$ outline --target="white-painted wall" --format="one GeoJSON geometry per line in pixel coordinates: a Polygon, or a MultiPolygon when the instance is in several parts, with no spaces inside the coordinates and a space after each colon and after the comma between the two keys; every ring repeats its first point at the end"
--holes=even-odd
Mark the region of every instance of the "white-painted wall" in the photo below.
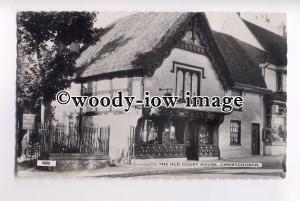
{"type": "Polygon", "coordinates": [[[144,84],[145,86],[145,90],[147,90],[153,95],[163,96],[166,91],[159,91],[159,88],[166,88],[173,89],[172,95],[175,95],[176,77],[176,71],[172,72],[173,66],[173,62],[178,62],[190,65],[197,66],[204,68],[204,72],[205,78],[201,76],[200,87],[200,96],[224,96],[224,90],[222,85],[218,78],[218,76],[213,68],[211,63],[208,57],[203,55],[176,48],[174,48],[169,57],[165,59],[162,65],[155,72],[153,76],[149,78],[145,78],[144,84]]]}
{"type": "Polygon", "coordinates": [[[242,157],[251,156],[252,154],[251,141],[252,123],[256,123],[260,125],[260,142],[261,140],[260,148],[260,152],[262,155],[263,151],[262,136],[262,132],[264,124],[263,120],[264,116],[264,109],[263,96],[252,92],[244,91],[243,94],[244,102],[244,106],[241,112],[239,111],[234,111],[230,114],[225,116],[224,121],[219,128],[219,141],[220,157],[223,158],[242,157]],[[230,120],[237,120],[241,121],[241,145],[230,145],[230,120]]]}

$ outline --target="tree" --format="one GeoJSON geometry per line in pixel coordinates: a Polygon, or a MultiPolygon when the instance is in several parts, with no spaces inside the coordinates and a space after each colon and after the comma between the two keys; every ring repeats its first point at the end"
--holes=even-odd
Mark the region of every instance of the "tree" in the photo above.
{"type": "Polygon", "coordinates": [[[72,80],[76,72],[75,61],[79,53],[71,50],[72,45],[75,44],[85,45],[94,43],[97,36],[100,30],[93,26],[96,18],[96,13],[92,12],[20,12],[17,16],[17,47],[18,51],[17,64],[17,112],[22,113],[24,109],[33,112],[39,110],[42,101],[48,107],[54,98],[57,92],[70,86],[72,80]]]}

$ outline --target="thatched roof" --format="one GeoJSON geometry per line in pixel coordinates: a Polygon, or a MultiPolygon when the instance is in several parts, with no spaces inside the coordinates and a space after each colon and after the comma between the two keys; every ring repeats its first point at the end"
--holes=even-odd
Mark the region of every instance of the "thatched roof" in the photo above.
{"type": "Polygon", "coordinates": [[[246,20],[243,20],[243,21],[256,38],[260,44],[261,44],[265,51],[265,56],[267,61],[275,65],[280,66],[286,66],[287,64],[287,43],[286,39],[281,36],[271,32],[246,20]]]}
{"type": "Polygon", "coordinates": [[[262,75],[261,70],[257,63],[254,62],[249,52],[261,53],[262,52],[258,49],[231,36],[220,32],[212,31],[215,40],[221,52],[224,59],[229,67],[230,74],[235,82],[236,83],[244,84],[257,87],[266,88],[266,84],[262,75]]]}
{"type": "MultiPolygon", "coordinates": [[[[174,40],[180,40],[185,27],[197,13],[160,12],[150,13],[139,13],[122,18],[109,26],[107,31],[100,39],[100,41],[84,50],[77,61],[77,65],[82,68],[78,76],[80,80],[94,77],[115,74],[124,75],[125,72],[137,72],[145,74],[154,69],[161,65],[154,60],[163,60],[157,57],[165,57],[169,55],[170,51],[166,47],[171,45],[175,46],[174,40]]],[[[211,31],[204,14],[200,13],[206,24],[205,29],[207,40],[212,51],[216,58],[212,63],[222,81],[226,79],[231,87],[236,83],[244,84],[257,87],[267,88],[259,68],[243,50],[243,46],[237,40],[230,36],[211,31]]]]}
{"type": "Polygon", "coordinates": [[[125,17],[110,25],[109,30],[106,34],[104,34],[96,44],[89,47],[81,54],[77,61],[77,65],[85,68],[79,77],[83,78],[101,74],[110,73],[119,71],[138,70],[143,66],[134,65],[140,55],[154,51],[154,49],[158,49],[171,35],[175,35],[180,27],[192,18],[192,13],[178,13],[174,12],[170,13],[162,12],[164,13],[139,13],[125,17]]]}

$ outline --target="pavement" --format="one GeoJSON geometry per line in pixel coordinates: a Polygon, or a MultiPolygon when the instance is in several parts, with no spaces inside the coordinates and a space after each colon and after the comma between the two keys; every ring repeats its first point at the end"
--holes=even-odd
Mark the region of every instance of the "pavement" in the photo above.
{"type": "MultiPolygon", "coordinates": [[[[195,178],[212,177],[214,176],[218,178],[223,177],[235,177],[239,178],[244,177],[250,178],[255,177],[267,177],[274,178],[285,177],[285,174],[282,169],[283,156],[251,156],[251,157],[209,161],[199,161],[202,163],[228,163],[232,162],[247,163],[262,163],[262,167],[248,168],[217,167],[199,166],[163,166],[156,164],[127,165],[118,165],[116,166],[90,170],[81,170],[61,172],[42,171],[34,168],[18,168],[17,177],[60,177],[75,178],[108,177],[112,178],[121,177],[157,177],[162,178],[171,176],[174,177],[190,177],[195,178]]],[[[185,164],[197,162],[197,161],[184,161],[185,164]]]]}

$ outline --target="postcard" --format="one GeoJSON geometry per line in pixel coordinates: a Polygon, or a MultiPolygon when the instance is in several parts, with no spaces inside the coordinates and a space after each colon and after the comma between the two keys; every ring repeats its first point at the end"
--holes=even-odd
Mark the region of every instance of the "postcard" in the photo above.
{"type": "Polygon", "coordinates": [[[286,178],[287,118],[287,94],[286,90],[287,72],[287,42],[286,17],[285,13],[249,12],[92,12],[81,11],[47,12],[19,11],[17,15],[17,41],[16,166],[16,177],[91,177],[188,178],[286,178]]]}

